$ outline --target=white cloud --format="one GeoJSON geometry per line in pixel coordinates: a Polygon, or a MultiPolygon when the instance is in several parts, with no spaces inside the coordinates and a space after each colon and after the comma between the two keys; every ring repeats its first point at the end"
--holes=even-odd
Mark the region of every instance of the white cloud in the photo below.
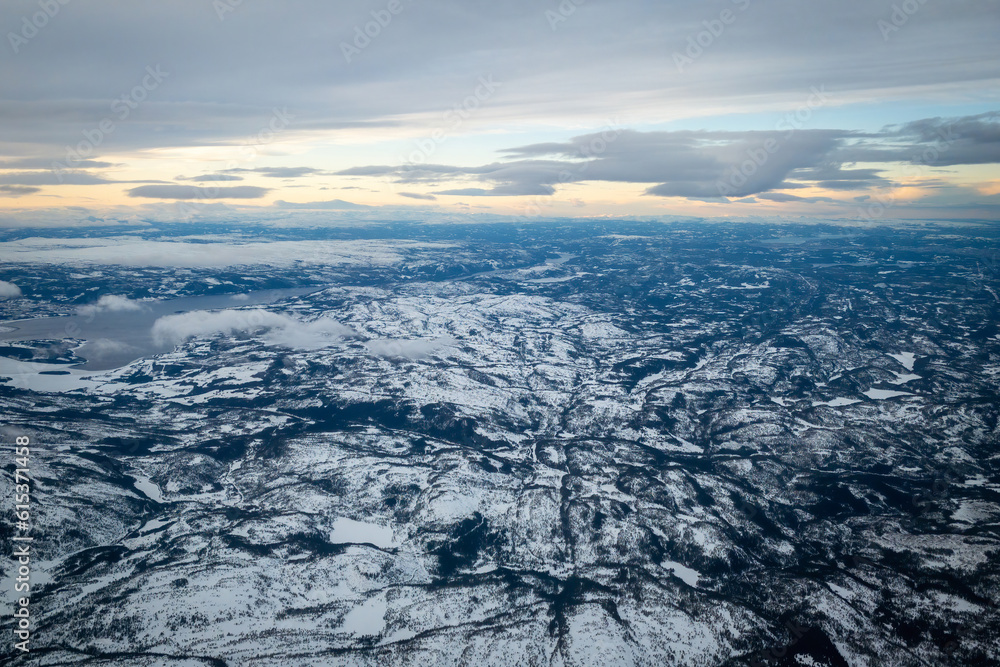
{"type": "Polygon", "coordinates": [[[269,331],[264,340],[270,344],[301,349],[317,349],[353,334],[353,329],[327,318],[306,322],[284,315],[260,309],[235,310],[230,309],[219,311],[198,311],[166,316],[157,319],[152,328],[153,340],[159,345],[178,344],[190,338],[242,332],[247,333],[269,331]]]}
{"type": "Polygon", "coordinates": [[[305,323],[289,318],[289,323],[283,326],[272,328],[264,338],[267,343],[297,349],[318,349],[328,346],[332,341],[355,335],[353,329],[328,318],[322,318],[311,322],[305,323]]]}
{"type": "Polygon", "coordinates": [[[367,341],[364,346],[370,354],[392,358],[423,359],[455,344],[455,340],[450,337],[440,337],[433,339],[379,339],[367,341]]]}
{"type": "Polygon", "coordinates": [[[22,295],[20,288],[16,285],[10,282],[4,281],[0,281],[0,299],[16,298],[22,295]]]}
{"type": "Polygon", "coordinates": [[[103,312],[142,311],[146,307],[140,302],[132,300],[124,296],[114,295],[103,295],[95,304],[91,304],[79,307],[78,313],[85,316],[94,315],[103,312]]]}

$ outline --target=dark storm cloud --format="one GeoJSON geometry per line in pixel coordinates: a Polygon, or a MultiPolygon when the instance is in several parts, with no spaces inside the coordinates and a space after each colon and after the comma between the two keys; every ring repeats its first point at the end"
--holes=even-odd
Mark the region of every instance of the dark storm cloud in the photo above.
{"type": "Polygon", "coordinates": [[[269,189],[253,186],[213,187],[206,188],[186,185],[149,185],[134,188],[127,191],[130,197],[189,200],[198,199],[204,200],[225,199],[256,199],[265,196],[269,189]]]}
{"type": "MultiPolygon", "coordinates": [[[[889,99],[918,87],[944,85],[973,91],[995,82],[1000,46],[1000,15],[974,2],[928,3],[888,40],[877,26],[892,13],[890,3],[858,0],[803,5],[799,0],[741,3],[649,2],[638,0],[587,0],[562,22],[553,23],[545,11],[559,8],[557,3],[430,0],[402,3],[404,8],[348,61],[343,49],[372,18],[370,5],[304,0],[294,3],[230,3],[231,12],[217,13],[215,2],[178,0],[168,3],[95,2],[69,3],[23,44],[5,37],[0,65],[0,141],[8,145],[7,155],[28,159],[59,154],[108,117],[117,127],[88,159],[113,150],[239,142],[263,129],[274,106],[287,107],[298,130],[392,126],[406,114],[437,113],[455,106],[474,91],[479,77],[490,73],[501,86],[491,114],[529,117],[543,107],[550,118],[576,114],[609,115],[630,110],[634,99],[723,103],[794,95],[822,82],[844,99],[857,92],[889,99]],[[725,8],[736,11],[736,21],[681,73],[673,59],[725,8]],[[149,66],[170,74],[155,88],[138,93],[149,66]],[[136,104],[123,119],[122,98],[136,104]]],[[[14,34],[37,5],[11,1],[0,6],[0,23],[14,34]]]]}

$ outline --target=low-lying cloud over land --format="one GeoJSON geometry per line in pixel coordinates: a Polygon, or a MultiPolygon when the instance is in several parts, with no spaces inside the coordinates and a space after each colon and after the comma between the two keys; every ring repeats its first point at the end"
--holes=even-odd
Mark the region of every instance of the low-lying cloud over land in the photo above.
{"type": "Polygon", "coordinates": [[[448,336],[431,339],[377,339],[366,341],[364,345],[369,353],[378,356],[393,358],[402,358],[414,360],[426,358],[455,345],[456,341],[448,336]]]}
{"type": "Polygon", "coordinates": [[[157,345],[177,345],[191,338],[208,337],[219,334],[254,333],[266,331],[264,340],[270,344],[299,349],[313,349],[320,348],[354,334],[351,328],[327,318],[305,322],[289,316],[260,309],[230,309],[219,311],[195,311],[158,318],[152,328],[153,338],[157,345]]]}
{"type": "Polygon", "coordinates": [[[145,307],[141,302],[132,300],[124,296],[116,295],[104,295],[94,304],[90,304],[79,307],[77,310],[80,315],[87,316],[95,315],[104,312],[142,311],[145,307]]]}
{"type": "Polygon", "coordinates": [[[10,282],[0,280],[0,299],[16,298],[22,296],[22,291],[18,286],[10,282]]]}

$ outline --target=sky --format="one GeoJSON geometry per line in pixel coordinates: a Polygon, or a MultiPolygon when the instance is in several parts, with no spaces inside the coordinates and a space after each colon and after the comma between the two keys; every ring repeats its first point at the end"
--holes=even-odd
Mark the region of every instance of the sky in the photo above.
{"type": "Polygon", "coordinates": [[[303,211],[372,216],[487,214],[527,217],[666,216],[802,216],[875,222],[896,219],[997,219],[1000,204],[1000,4],[986,0],[530,0],[373,0],[345,3],[310,0],[176,0],[160,3],[65,0],[10,0],[0,5],[0,227],[82,223],[88,220],[200,219],[223,212],[273,219],[303,211]]]}

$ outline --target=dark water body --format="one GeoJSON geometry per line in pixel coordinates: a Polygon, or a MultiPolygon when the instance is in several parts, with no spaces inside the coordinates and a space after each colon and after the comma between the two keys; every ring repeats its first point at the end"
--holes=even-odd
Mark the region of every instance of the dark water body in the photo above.
{"type": "Polygon", "coordinates": [[[98,313],[0,322],[0,326],[11,331],[0,331],[0,341],[12,342],[17,341],[84,339],[84,343],[75,349],[76,355],[85,359],[85,363],[73,367],[90,370],[106,370],[116,368],[143,357],[172,350],[172,346],[156,345],[151,334],[152,326],[158,318],[168,315],[198,310],[213,310],[270,304],[286,298],[317,291],[316,287],[262,290],[241,295],[211,295],[142,302],[142,311],[103,311],[98,313]]]}

